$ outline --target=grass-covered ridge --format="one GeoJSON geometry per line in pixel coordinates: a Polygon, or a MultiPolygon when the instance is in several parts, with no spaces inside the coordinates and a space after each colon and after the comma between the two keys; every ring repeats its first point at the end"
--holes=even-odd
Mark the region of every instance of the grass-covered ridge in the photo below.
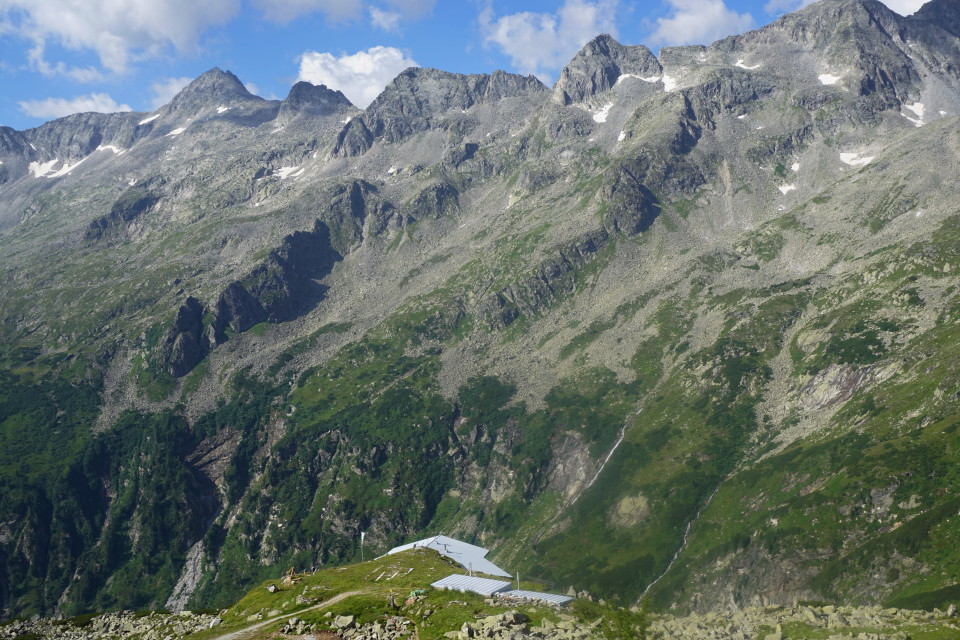
{"type": "MultiPolygon", "coordinates": [[[[478,619],[519,609],[535,626],[555,624],[564,620],[571,620],[585,628],[589,625],[598,632],[596,636],[615,640],[642,635],[646,625],[643,614],[585,601],[576,603],[568,609],[560,609],[534,601],[518,602],[490,601],[476,594],[431,589],[430,584],[454,573],[461,574],[466,571],[460,565],[430,549],[416,549],[338,567],[297,573],[294,582],[275,575],[254,588],[222,613],[223,624],[193,636],[201,640],[209,640],[258,624],[258,635],[268,636],[293,615],[307,624],[330,630],[337,616],[353,616],[357,625],[382,622],[393,616],[400,616],[412,622],[417,637],[432,640],[443,638],[446,633],[460,630],[464,624],[476,624],[478,619]],[[419,598],[407,600],[416,593],[419,598]]],[[[525,581],[520,584],[523,589],[539,590],[542,585],[525,581]]]]}

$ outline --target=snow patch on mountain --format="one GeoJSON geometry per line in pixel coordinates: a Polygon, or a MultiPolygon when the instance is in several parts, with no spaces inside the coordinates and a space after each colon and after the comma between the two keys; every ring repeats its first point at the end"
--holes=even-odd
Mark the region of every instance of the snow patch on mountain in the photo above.
{"type": "Polygon", "coordinates": [[[841,78],[837,76],[830,74],[819,74],[818,78],[822,85],[835,85],[841,78]]]}
{"type": "Polygon", "coordinates": [[[299,166],[294,166],[292,167],[282,167],[275,172],[275,173],[281,180],[294,177],[298,177],[300,175],[304,172],[303,168],[299,166]]]}
{"type": "Polygon", "coordinates": [[[31,162],[28,168],[30,172],[35,178],[44,177],[53,172],[53,167],[59,163],[59,159],[54,159],[45,163],[35,162],[31,162]]]}
{"type": "Polygon", "coordinates": [[[600,110],[593,114],[593,120],[599,123],[605,123],[607,119],[609,112],[614,103],[610,102],[603,106],[600,110]]]}
{"type": "Polygon", "coordinates": [[[862,157],[857,153],[848,153],[839,153],[841,161],[851,166],[860,166],[868,164],[873,160],[872,156],[867,157],[867,156],[862,157]]]}
{"type": "Polygon", "coordinates": [[[905,104],[904,108],[910,111],[917,116],[915,119],[905,113],[901,112],[901,115],[919,127],[925,125],[924,118],[925,107],[923,103],[918,102],[911,104],[905,104]]]}
{"type": "Polygon", "coordinates": [[[87,158],[84,158],[72,164],[64,164],[60,169],[54,170],[54,168],[62,161],[58,159],[54,159],[44,163],[36,162],[30,163],[28,169],[35,178],[39,178],[43,177],[49,179],[61,177],[67,175],[83,162],[87,158]]]}
{"type": "Polygon", "coordinates": [[[160,117],[159,113],[152,116],[150,116],[138,122],[138,125],[144,125],[149,123],[155,120],[160,117]]]}
{"type": "Polygon", "coordinates": [[[628,79],[632,78],[640,80],[644,82],[651,83],[657,82],[660,80],[660,76],[643,77],[635,74],[621,74],[618,78],[615,84],[619,85],[622,82],[628,79]]]}

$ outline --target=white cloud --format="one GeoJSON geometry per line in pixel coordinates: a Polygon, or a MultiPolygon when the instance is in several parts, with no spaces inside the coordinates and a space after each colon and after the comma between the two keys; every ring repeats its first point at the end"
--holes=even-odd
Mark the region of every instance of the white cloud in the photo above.
{"type": "Polygon", "coordinates": [[[363,0],[252,0],[252,4],[262,12],[265,18],[271,21],[283,24],[288,23],[299,17],[318,12],[324,13],[329,19],[337,21],[358,17],[362,13],[363,0]]]}
{"type": "Polygon", "coordinates": [[[791,12],[812,4],[816,0],[769,0],[764,6],[765,12],[772,15],[777,15],[788,12],[791,12]]]}
{"type": "Polygon", "coordinates": [[[671,10],[671,16],[656,19],[657,27],[649,38],[651,43],[660,45],[709,44],[724,37],[746,31],[755,27],[756,23],[749,13],[740,14],[732,10],[721,0],[668,0],[671,10]]]}
{"type": "Polygon", "coordinates": [[[31,68],[46,76],[55,76],[66,77],[78,82],[85,83],[101,82],[105,76],[100,70],[93,67],[81,67],[71,66],[61,61],[52,64],[45,59],[45,43],[41,41],[35,43],[28,52],[28,58],[31,68]]]}
{"type": "Polygon", "coordinates": [[[109,71],[121,73],[127,71],[131,62],[139,57],[156,55],[171,46],[181,52],[193,49],[203,32],[212,25],[224,23],[235,15],[241,5],[239,0],[75,0],[0,0],[0,21],[6,24],[5,29],[34,42],[29,57],[34,69],[47,75],[63,75],[78,80],[96,80],[97,71],[93,69],[78,69],[59,62],[48,62],[45,57],[45,45],[51,41],[73,51],[90,50],[97,54],[103,67],[109,71]]]}
{"type": "Polygon", "coordinates": [[[189,77],[172,77],[156,81],[150,84],[149,90],[151,94],[151,108],[155,110],[169,103],[176,94],[190,83],[193,79],[189,77]]]}
{"type": "Polygon", "coordinates": [[[388,32],[398,31],[400,22],[402,16],[399,12],[386,10],[382,10],[376,7],[370,7],[370,13],[371,23],[373,26],[388,32]]]}
{"type": "Polygon", "coordinates": [[[252,4],[261,11],[265,19],[282,24],[288,23],[300,17],[319,12],[325,14],[327,18],[333,21],[345,21],[360,17],[367,8],[374,26],[388,30],[396,30],[402,19],[418,19],[433,9],[436,0],[384,0],[389,9],[369,5],[363,0],[251,0],[252,4]]]}
{"type": "Polygon", "coordinates": [[[400,21],[420,19],[433,9],[436,0],[385,0],[393,9],[386,9],[374,6],[368,7],[372,26],[390,32],[400,32],[400,21]]]}
{"type": "Polygon", "coordinates": [[[105,93],[92,93],[88,95],[78,96],[71,99],[61,98],[48,98],[41,100],[31,100],[18,102],[20,109],[29,116],[40,118],[58,118],[76,113],[89,112],[98,112],[107,113],[131,111],[131,106],[124,104],[119,104],[109,95],[105,93]]]}
{"type": "Polygon", "coordinates": [[[419,65],[400,50],[392,47],[375,46],[370,49],[353,54],[336,57],[330,53],[306,52],[300,56],[298,80],[304,80],[316,84],[324,84],[333,89],[340,89],[351,102],[364,109],[402,70],[419,65]]]}
{"type": "Polygon", "coordinates": [[[928,0],[880,0],[892,10],[904,16],[911,15],[920,9],[928,0]]]}
{"type": "Polygon", "coordinates": [[[555,13],[520,12],[495,18],[492,5],[489,1],[480,13],[479,20],[486,45],[495,45],[509,57],[513,66],[522,73],[533,73],[545,79],[548,72],[560,69],[590,40],[600,33],[608,33],[616,37],[617,33],[615,20],[620,0],[566,0],[555,13]]]}
{"type": "Polygon", "coordinates": [[[388,4],[392,6],[406,18],[419,18],[431,11],[435,4],[435,0],[386,0],[388,4]]]}

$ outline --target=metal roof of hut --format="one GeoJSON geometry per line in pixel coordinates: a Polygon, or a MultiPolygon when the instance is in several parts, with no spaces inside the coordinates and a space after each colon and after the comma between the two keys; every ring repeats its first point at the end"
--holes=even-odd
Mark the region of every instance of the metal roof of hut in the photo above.
{"type": "Polygon", "coordinates": [[[429,548],[455,561],[465,568],[473,572],[478,572],[490,575],[510,578],[512,575],[485,558],[489,551],[487,549],[442,535],[437,535],[393,548],[386,555],[416,548],[429,548]]]}

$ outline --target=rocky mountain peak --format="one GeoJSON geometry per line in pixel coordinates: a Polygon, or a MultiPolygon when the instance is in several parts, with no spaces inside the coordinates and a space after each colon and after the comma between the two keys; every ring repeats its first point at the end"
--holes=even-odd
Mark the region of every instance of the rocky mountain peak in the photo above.
{"type": "Polygon", "coordinates": [[[861,45],[867,44],[861,40],[867,33],[871,37],[879,32],[885,35],[896,33],[901,29],[904,18],[877,0],[822,0],[801,10],[783,17],[781,21],[808,32],[821,40],[826,39],[832,40],[834,45],[856,38],[861,45]]]}
{"type": "Polygon", "coordinates": [[[452,110],[465,111],[478,104],[492,104],[508,98],[536,97],[549,91],[536,77],[519,75],[498,71],[492,74],[465,75],[428,68],[413,67],[401,72],[370,105],[361,117],[352,119],[341,132],[333,155],[348,156],[363,154],[377,138],[389,142],[397,142],[417,132],[429,129],[436,118],[452,110]]]}
{"type": "Polygon", "coordinates": [[[170,111],[195,111],[215,104],[240,101],[263,100],[250,93],[233,73],[215,67],[199,76],[178,93],[168,105],[170,111]]]}
{"type": "Polygon", "coordinates": [[[565,105],[583,101],[591,96],[612,88],[623,75],[634,75],[646,78],[659,76],[663,68],[650,50],[641,45],[624,46],[607,34],[602,34],[587,43],[562,71],[553,91],[553,99],[557,102],[565,105]]]}
{"type": "Polygon", "coordinates": [[[308,82],[300,81],[293,85],[288,95],[281,105],[281,116],[292,116],[299,113],[305,112],[315,115],[327,115],[353,106],[341,91],[331,89],[324,85],[314,85],[308,82]]]}
{"type": "Polygon", "coordinates": [[[954,0],[933,0],[923,5],[917,12],[910,17],[911,21],[929,22],[947,31],[955,36],[960,37],[960,4],[954,0]]]}
{"type": "Polygon", "coordinates": [[[395,107],[404,107],[406,113],[417,113],[421,115],[435,114],[454,108],[467,109],[476,104],[533,93],[545,91],[546,87],[533,76],[524,76],[498,71],[493,74],[479,74],[467,75],[448,72],[430,68],[418,68],[414,67],[401,72],[372,103],[367,112],[385,111],[395,107]]]}

